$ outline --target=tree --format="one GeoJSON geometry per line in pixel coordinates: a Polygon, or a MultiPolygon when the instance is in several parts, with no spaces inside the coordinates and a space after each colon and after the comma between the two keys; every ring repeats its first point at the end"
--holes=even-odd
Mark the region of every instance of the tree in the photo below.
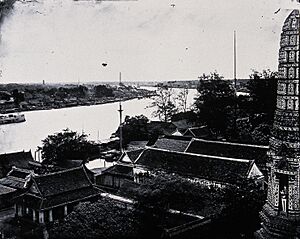
{"type": "Polygon", "coordinates": [[[182,88],[179,93],[177,97],[178,102],[180,110],[183,112],[186,112],[187,110],[187,100],[188,92],[188,88],[182,88]]]}
{"type": "Polygon", "coordinates": [[[25,100],[24,95],[24,93],[19,91],[18,89],[14,89],[12,92],[12,94],[14,101],[17,106],[19,106],[20,103],[25,100]]]}
{"type": "Polygon", "coordinates": [[[276,107],[277,87],[277,82],[278,74],[277,72],[273,72],[268,69],[260,72],[253,70],[252,74],[250,75],[250,79],[248,83],[247,88],[249,89],[250,95],[252,99],[252,105],[250,113],[255,114],[259,113],[260,114],[265,113],[269,122],[273,121],[274,112],[276,107]]]}
{"type": "Polygon", "coordinates": [[[108,97],[112,97],[114,96],[113,89],[108,86],[104,85],[98,85],[94,87],[95,95],[97,98],[108,97]]]}
{"type": "Polygon", "coordinates": [[[152,103],[152,106],[158,108],[153,112],[153,116],[158,117],[162,121],[167,122],[171,120],[172,115],[176,113],[177,111],[176,105],[173,98],[174,96],[174,92],[170,89],[166,87],[158,87],[157,91],[157,95],[152,103]]]}
{"type": "Polygon", "coordinates": [[[232,123],[234,115],[235,92],[229,81],[225,81],[217,72],[213,72],[208,75],[204,74],[199,77],[199,84],[197,89],[199,93],[199,95],[194,104],[197,114],[198,112],[200,122],[207,124],[217,135],[224,135],[228,126],[232,123]]]}
{"type": "Polygon", "coordinates": [[[253,233],[260,228],[260,224],[259,213],[264,205],[266,196],[264,191],[261,188],[254,180],[250,179],[240,179],[236,186],[230,186],[230,185],[223,189],[222,200],[226,206],[222,211],[221,217],[219,217],[219,224],[217,228],[224,233],[221,234],[227,238],[241,238],[242,234],[246,238],[253,238],[253,233]]]}
{"type": "MultiPolygon", "coordinates": [[[[122,130],[123,142],[126,146],[130,141],[139,140],[148,140],[149,138],[147,127],[149,120],[146,116],[142,115],[137,116],[133,117],[126,116],[124,121],[123,123],[122,130]]],[[[119,134],[119,130],[118,128],[117,134],[119,134]]]]}
{"type": "Polygon", "coordinates": [[[65,129],[61,132],[50,135],[42,141],[43,144],[41,148],[42,152],[43,163],[48,164],[59,164],[67,160],[81,160],[86,161],[90,156],[95,154],[99,151],[98,146],[91,142],[87,140],[87,135],[83,134],[79,134],[75,132],[68,129],[65,129]]]}
{"type": "Polygon", "coordinates": [[[102,198],[101,200],[93,203],[82,203],[61,222],[56,221],[50,230],[50,238],[60,239],[63,238],[75,239],[80,238],[121,238],[139,238],[137,235],[138,231],[137,224],[133,209],[128,209],[118,204],[114,201],[102,198]]]}
{"type": "MultiPolygon", "coordinates": [[[[167,209],[176,209],[185,212],[189,212],[211,218],[213,219],[212,225],[211,238],[237,238],[236,236],[242,234],[251,234],[259,227],[259,214],[265,201],[265,195],[259,184],[252,179],[248,179],[240,178],[235,185],[228,185],[222,188],[205,186],[191,181],[178,175],[168,174],[160,172],[155,172],[155,176],[146,177],[138,187],[131,189],[127,189],[126,194],[132,196],[136,202],[135,207],[140,211],[142,220],[139,221],[152,226],[150,230],[159,232],[159,229],[163,227],[167,214],[167,209]]],[[[146,234],[150,228],[145,226],[146,234]]]]}

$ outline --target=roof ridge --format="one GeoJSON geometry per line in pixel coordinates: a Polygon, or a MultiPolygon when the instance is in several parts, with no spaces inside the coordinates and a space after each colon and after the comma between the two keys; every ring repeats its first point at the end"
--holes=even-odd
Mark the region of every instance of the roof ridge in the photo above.
{"type": "MultiPolygon", "coordinates": [[[[166,152],[178,154],[182,155],[186,155],[199,156],[211,158],[213,159],[228,160],[237,162],[248,163],[253,161],[254,163],[254,160],[244,159],[233,158],[220,156],[214,156],[210,155],[200,154],[186,152],[170,151],[172,150],[161,149],[148,147],[145,151],[148,149],[153,150],[166,152]]],[[[137,158],[136,162],[138,160],[137,158]]]]}
{"type": "Polygon", "coordinates": [[[196,141],[199,141],[212,143],[223,144],[232,145],[241,146],[245,146],[257,148],[261,148],[268,149],[269,147],[270,146],[261,145],[245,144],[238,143],[225,141],[220,141],[208,140],[197,138],[192,138],[196,141]]]}
{"type": "Polygon", "coordinates": [[[8,155],[22,153],[31,153],[30,149],[29,151],[21,150],[23,151],[19,151],[7,153],[6,152],[1,154],[0,155],[0,156],[4,155],[8,155]]]}
{"type": "Polygon", "coordinates": [[[84,165],[82,165],[72,168],[63,170],[50,173],[41,175],[37,175],[33,177],[35,178],[38,178],[50,176],[59,174],[63,173],[77,170],[84,167],[82,166],[84,165]]]}

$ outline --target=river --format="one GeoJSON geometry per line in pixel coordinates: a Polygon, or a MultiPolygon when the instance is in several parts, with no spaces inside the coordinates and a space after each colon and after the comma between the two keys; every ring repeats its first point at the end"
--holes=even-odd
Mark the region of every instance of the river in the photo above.
{"type": "MultiPolygon", "coordinates": [[[[48,135],[55,133],[67,128],[79,132],[83,132],[88,135],[88,138],[95,141],[108,139],[117,128],[119,123],[119,114],[117,110],[119,109],[119,102],[106,104],[89,106],[82,106],[69,108],[24,112],[26,118],[26,122],[14,124],[0,125],[0,153],[6,153],[23,150],[32,150],[33,153],[37,148],[48,135]]],[[[130,116],[140,115],[142,114],[146,116],[150,119],[156,119],[151,115],[155,108],[149,107],[152,101],[149,97],[144,99],[135,99],[123,102],[123,116],[129,115],[130,116]]],[[[196,92],[196,90],[189,90],[188,99],[188,105],[191,105],[196,92]]],[[[175,95],[180,91],[175,88],[175,95]]]]}

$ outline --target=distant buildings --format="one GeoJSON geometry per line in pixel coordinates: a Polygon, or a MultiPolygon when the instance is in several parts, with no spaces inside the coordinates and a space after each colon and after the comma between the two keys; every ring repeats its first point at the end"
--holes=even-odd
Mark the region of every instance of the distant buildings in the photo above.
{"type": "Polygon", "coordinates": [[[122,184],[131,181],[138,183],[143,181],[143,177],[147,177],[152,174],[158,171],[162,171],[167,173],[176,174],[189,179],[195,182],[209,186],[210,185],[223,187],[229,184],[235,184],[241,179],[253,178],[259,183],[263,184],[263,175],[260,168],[265,168],[267,158],[266,153],[269,148],[265,146],[247,145],[216,141],[211,141],[178,136],[167,136],[158,139],[151,147],[146,146],[146,148],[124,152],[117,164],[103,171],[96,182],[101,185],[115,189],[122,187],[122,184]],[[260,167],[256,166],[258,162],[260,167]]]}

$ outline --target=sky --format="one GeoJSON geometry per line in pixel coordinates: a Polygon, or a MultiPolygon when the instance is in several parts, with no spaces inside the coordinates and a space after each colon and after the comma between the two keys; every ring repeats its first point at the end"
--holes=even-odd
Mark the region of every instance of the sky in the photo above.
{"type": "Polygon", "coordinates": [[[233,31],[237,31],[237,78],[247,78],[253,69],[260,71],[266,69],[277,70],[280,34],[284,20],[292,9],[300,6],[296,1],[286,0],[145,0],[132,1],[46,0],[28,1],[16,1],[13,11],[3,20],[0,30],[1,35],[0,48],[0,83],[7,83],[11,82],[20,83],[41,83],[43,80],[48,83],[78,82],[82,83],[89,82],[117,81],[120,71],[124,81],[153,81],[191,79],[196,79],[200,75],[214,71],[218,72],[226,78],[233,78],[233,31]],[[108,66],[103,66],[104,61],[108,66]]]}

